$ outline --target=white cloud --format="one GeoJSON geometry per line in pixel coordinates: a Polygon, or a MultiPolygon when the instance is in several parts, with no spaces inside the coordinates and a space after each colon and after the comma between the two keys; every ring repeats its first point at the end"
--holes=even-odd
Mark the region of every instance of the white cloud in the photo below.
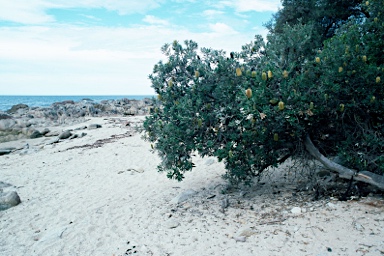
{"type": "Polygon", "coordinates": [[[223,23],[216,23],[214,24],[209,24],[210,29],[215,33],[221,34],[224,35],[228,35],[237,34],[238,32],[231,27],[223,23]]]}
{"type": "Polygon", "coordinates": [[[86,1],[70,0],[65,1],[59,0],[0,0],[0,20],[4,20],[9,21],[27,24],[40,24],[54,21],[54,18],[46,13],[47,10],[53,8],[65,9],[72,8],[104,8],[111,11],[115,11],[122,15],[134,13],[144,13],[149,10],[157,8],[166,0],[129,0],[131,1],[121,0],[108,1],[100,0],[90,0],[86,1]]]}
{"type": "Polygon", "coordinates": [[[0,0],[0,20],[4,20],[8,21],[24,23],[33,24],[49,22],[53,21],[54,19],[53,17],[46,14],[45,9],[49,7],[43,0],[29,1],[24,1],[22,0],[18,1],[0,0]]]}
{"type": "Polygon", "coordinates": [[[150,15],[146,15],[144,19],[142,20],[145,22],[151,24],[165,25],[169,25],[169,22],[165,20],[157,18],[154,16],[150,15]]]}
{"type": "Polygon", "coordinates": [[[254,33],[246,34],[237,32],[228,25],[222,23],[210,24],[211,31],[203,33],[192,32],[184,28],[174,26],[160,27],[155,25],[130,28],[85,27],[73,26],[49,27],[37,26],[5,28],[0,28],[0,95],[15,94],[126,94],[154,94],[148,76],[152,71],[153,67],[159,60],[164,59],[160,49],[164,43],[169,43],[175,40],[182,42],[187,39],[191,39],[197,42],[199,46],[229,51],[240,51],[242,45],[253,39],[254,33]]]}
{"type": "Polygon", "coordinates": [[[238,12],[243,12],[254,11],[258,12],[271,11],[276,12],[281,5],[279,0],[274,0],[270,1],[264,0],[245,0],[229,1],[225,0],[219,2],[219,6],[223,6],[233,8],[238,12]]]}
{"type": "Polygon", "coordinates": [[[216,16],[224,14],[224,12],[222,11],[215,10],[209,9],[211,10],[207,10],[203,11],[202,15],[206,17],[207,18],[212,18],[216,16]]]}

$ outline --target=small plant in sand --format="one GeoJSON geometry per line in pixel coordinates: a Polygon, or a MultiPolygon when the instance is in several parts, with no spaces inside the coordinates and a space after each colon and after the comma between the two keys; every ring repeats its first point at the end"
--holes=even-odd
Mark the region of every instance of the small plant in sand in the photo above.
{"type": "Polygon", "coordinates": [[[261,36],[256,36],[254,41],[243,46],[241,52],[233,52],[228,55],[223,51],[204,48],[199,49],[197,43],[186,40],[183,45],[176,41],[161,48],[167,59],[165,63],[161,61],[154,66],[153,72],[149,77],[158,96],[159,107],[153,110],[144,123],[147,140],[151,141],[162,160],[158,170],[167,172],[169,178],[182,180],[185,172],[193,169],[192,154],[197,153],[201,156],[214,156],[224,162],[227,170],[225,177],[232,182],[250,183],[254,177],[261,175],[266,168],[278,165],[289,158],[302,157],[305,150],[320,160],[320,155],[341,157],[344,166],[332,166],[333,162],[323,162],[326,166],[347,178],[354,177],[361,180],[363,175],[367,176],[367,182],[384,188],[377,179],[384,171],[384,86],[382,80],[384,64],[383,53],[384,27],[372,17],[384,20],[384,8],[379,0],[372,0],[369,7],[356,3],[366,14],[365,19],[351,18],[328,38],[314,36],[318,28],[316,22],[290,23],[271,25],[267,44],[261,36]],[[319,43],[312,40],[324,40],[319,43]]]}

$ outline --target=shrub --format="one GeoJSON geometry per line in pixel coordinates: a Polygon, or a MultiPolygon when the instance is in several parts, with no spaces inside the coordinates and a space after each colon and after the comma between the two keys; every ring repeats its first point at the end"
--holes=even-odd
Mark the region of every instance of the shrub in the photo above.
{"type": "Polygon", "coordinates": [[[191,156],[195,151],[202,156],[214,156],[225,163],[226,171],[225,177],[231,181],[249,183],[269,166],[276,166],[290,157],[301,157],[305,148],[302,141],[309,135],[323,154],[342,156],[345,166],[358,170],[366,170],[380,174],[384,172],[383,79],[384,70],[382,53],[383,45],[383,6],[379,0],[373,0],[368,6],[361,6],[370,14],[366,19],[352,18],[331,38],[325,41],[323,49],[308,49],[311,39],[316,38],[312,23],[285,25],[280,28],[279,33],[269,33],[266,43],[261,36],[256,36],[254,41],[243,46],[241,53],[232,52],[228,57],[224,51],[204,48],[198,49],[197,43],[188,40],[182,44],[176,41],[163,46],[162,50],[168,62],[158,62],[149,77],[158,96],[158,103],[144,122],[146,137],[161,156],[162,162],[158,167],[160,171],[167,171],[169,178],[182,180],[186,171],[190,171],[194,166],[191,156]]]}

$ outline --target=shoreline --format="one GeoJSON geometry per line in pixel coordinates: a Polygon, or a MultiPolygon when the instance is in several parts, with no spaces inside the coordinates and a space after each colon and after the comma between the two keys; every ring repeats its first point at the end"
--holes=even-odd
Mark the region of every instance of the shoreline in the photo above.
{"type": "Polygon", "coordinates": [[[7,111],[0,111],[0,142],[5,142],[15,140],[30,138],[37,138],[45,136],[51,136],[49,127],[68,125],[84,122],[88,117],[117,116],[137,116],[147,115],[155,103],[151,99],[145,98],[141,100],[131,100],[124,98],[119,100],[105,100],[98,103],[87,100],[83,100],[76,102],[69,100],[54,103],[48,107],[30,107],[24,104],[17,104],[7,111]]]}

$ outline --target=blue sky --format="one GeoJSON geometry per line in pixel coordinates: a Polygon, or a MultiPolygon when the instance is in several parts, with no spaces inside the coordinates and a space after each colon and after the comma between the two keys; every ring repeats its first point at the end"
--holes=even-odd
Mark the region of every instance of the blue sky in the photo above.
{"type": "Polygon", "coordinates": [[[269,21],[280,5],[280,1],[252,0],[239,0],[235,1],[219,0],[215,1],[191,0],[109,0],[66,1],[52,0],[0,0],[0,95],[154,95],[148,76],[157,62],[163,58],[160,51],[161,46],[174,40],[183,41],[189,39],[196,41],[200,47],[209,47],[229,51],[240,51],[242,45],[251,41],[256,34],[267,34],[263,24],[269,21]]]}

